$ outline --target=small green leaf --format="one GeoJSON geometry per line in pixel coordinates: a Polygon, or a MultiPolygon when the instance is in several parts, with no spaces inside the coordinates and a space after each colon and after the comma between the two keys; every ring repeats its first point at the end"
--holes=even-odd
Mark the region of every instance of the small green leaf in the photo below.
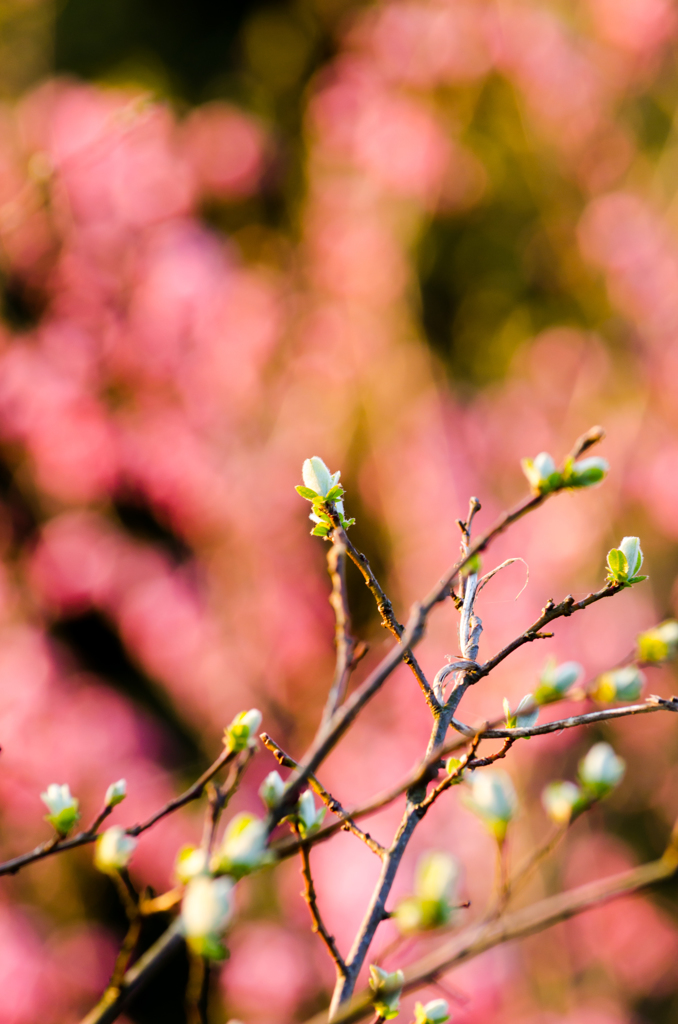
{"type": "Polygon", "coordinates": [[[306,499],[311,501],[315,501],[318,496],[316,492],[309,488],[302,485],[297,485],[295,489],[299,495],[306,499]]]}
{"type": "Polygon", "coordinates": [[[515,728],[516,725],[515,716],[511,715],[510,704],[506,696],[503,700],[503,707],[505,718],[506,724],[506,728],[515,728]]]}
{"type": "Polygon", "coordinates": [[[330,531],[330,527],[329,527],[323,523],[319,523],[321,524],[317,524],[311,532],[311,535],[325,537],[329,535],[330,531]]]}
{"type": "Polygon", "coordinates": [[[628,584],[634,584],[645,580],[649,577],[646,575],[638,575],[640,576],[635,576],[628,580],[628,584]]]}
{"type": "Polygon", "coordinates": [[[613,548],[608,552],[607,559],[607,563],[614,578],[620,582],[626,581],[628,570],[628,563],[624,552],[619,549],[613,548]]]}
{"type": "Polygon", "coordinates": [[[353,525],[354,525],[356,521],[355,518],[347,519],[340,515],[341,524],[344,528],[348,528],[353,525]]]}
{"type": "Polygon", "coordinates": [[[332,487],[325,497],[325,501],[333,502],[340,499],[344,493],[344,489],[340,485],[336,485],[332,487]]]}

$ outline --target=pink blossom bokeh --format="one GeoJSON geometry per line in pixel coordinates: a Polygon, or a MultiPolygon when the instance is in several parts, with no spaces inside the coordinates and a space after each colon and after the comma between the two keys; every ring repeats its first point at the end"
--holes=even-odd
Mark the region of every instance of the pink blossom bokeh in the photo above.
{"type": "MultiPolygon", "coordinates": [[[[264,194],[276,147],[274,126],[226,102],[210,102],[181,117],[169,104],[128,90],[59,79],[42,84],[0,113],[0,272],[41,308],[33,324],[0,326],[0,436],[6,479],[0,504],[0,799],[3,856],[17,855],[48,836],[39,795],[50,782],[69,782],[87,821],[96,815],[108,783],[125,776],[130,794],[113,819],[128,825],[156,810],[217,755],[223,728],[240,709],[260,707],[267,730],[298,756],[319,721],[334,663],[323,541],[308,537],[307,509],[294,492],[303,459],[315,453],[341,470],[359,521],[354,535],[380,568],[401,620],[454,559],[469,495],[482,499],[481,527],[524,490],[518,460],[546,449],[560,458],[583,429],[604,422],[611,473],[603,489],[560,497],[496,542],[486,564],[520,555],[530,568],[518,562],[494,580],[480,601],[486,655],[532,623],[547,598],[586,594],[601,583],[605,551],[627,533],[642,535],[651,581],[556,626],[554,639],[526,647],[468,695],[462,717],[482,721],[530,690],[547,654],[582,662],[589,677],[626,656],[638,631],[674,612],[678,494],[677,350],[678,258],[674,194],[665,194],[676,140],[651,168],[623,111],[674,60],[678,19],[668,0],[587,0],[568,23],[557,4],[382,0],[342,24],[334,56],[308,86],[303,114],[304,181],[293,238],[269,237],[284,254],[278,261],[251,256],[241,234],[217,231],[202,214],[209,203],[240,204],[264,194]],[[570,288],[595,306],[597,327],[562,321],[533,326],[514,346],[504,372],[485,387],[464,389],[424,334],[417,270],[421,241],[435,218],[460,218],[479,208],[496,187],[498,153],[513,146],[538,167],[553,168],[564,198],[543,196],[544,218],[570,288]],[[102,667],[95,672],[64,639],[70,624],[89,616],[104,623],[153,697],[149,704],[102,667]],[[510,90],[522,137],[478,142],[468,109],[499,80],[510,90]],[[158,528],[154,535],[129,527],[128,508],[142,509],[158,528]],[[171,728],[177,721],[193,746],[187,756],[171,728]]],[[[544,942],[501,948],[444,979],[456,992],[453,1020],[495,1024],[632,1024],[638,1007],[677,999],[675,903],[638,896],[561,928],[544,942]]],[[[37,864],[2,881],[0,903],[0,1022],[75,1022],[107,983],[119,936],[73,879],[93,871],[88,850],[37,864]]],[[[214,987],[224,1013],[264,1024],[302,1019],[324,1004],[332,980],[299,896],[297,865],[287,863],[243,887],[230,961],[214,987]]],[[[628,778],[608,811],[583,822],[556,865],[534,881],[534,897],[626,866],[659,850],[675,814],[675,742],[673,721],[657,715],[604,732],[629,763],[628,778]],[[654,833],[638,836],[649,813],[654,833]]],[[[323,768],[322,780],[344,805],[359,803],[407,773],[425,748],[428,714],[412,677],[401,668],[323,768]]],[[[494,871],[492,842],[453,792],[421,823],[393,893],[407,893],[418,854],[433,845],[459,856],[472,915],[483,913],[494,871]]],[[[374,858],[352,836],[342,834],[312,857],[319,900],[342,950],[349,947],[377,874],[374,858]]],[[[516,858],[541,839],[548,827],[537,798],[544,782],[570,772],[591,740],[573,732],[524,744],[510,767],[525,805],[512,844],[516,858]]],[[[201,812],[190,807],[143,835],[131,869],[135,884],[168,887],[178,847],[201,836],[201,812]]],[[[457,650],[452,606],[442,606],[432,621],[419,658],[430,676],[457,650]]],[[[360,611],[356,627],[372,646],[360,676],[389,648],[373,612],[360,611]]],[[[256,787],[274,764],[263,752],[243,784],[236,807],[260,810],[256,787]]],[[[386,843],[399,816],[392,807],[367,824],[386,843]]],[[[653,673],[652,692],[671,693],[670,670],[653,673]]],[[[395,935],[386,922],[377,949],[395,935]]]]}

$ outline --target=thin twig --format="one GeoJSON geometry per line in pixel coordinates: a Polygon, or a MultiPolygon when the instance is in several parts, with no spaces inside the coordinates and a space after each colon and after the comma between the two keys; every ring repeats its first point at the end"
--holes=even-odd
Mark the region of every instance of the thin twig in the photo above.
{"type": "Polygon", "coordinates": [[[230,763],[238,755],[226,747],[215,761],[183,794],[171,800],[162,808],[145,821],[125,830],[127,834],[135,837],[150,828],[163,818],[191,802],[201,797],[208,782],[217,774],[220,769],[230,763]]]}
{"type": "Polygon", "coordinates": [[[333,533],[333,543],[327,557],[328,569],[332,583],[332,591],[329,599],[335,613],[336,625],[335,631],[336,657],[335,674],[324,711],[322,725],[326,724],[344,699],[353,664],[353,657],[356,643],[351,633],[351,622],[345,574],[347,547],[347,538],[344,529],[335,529],[333,533]]]}
{"type": "Polygon", "coordinates": [[[347,967],[339,951],[334,938],[329,932],[322,919],[317,902],[317,894],[315,889],[310,866],[310,858],[308,844],[301,838],[297,827],[293,824],[293,828],[300,840],[301,871],[304,882],[304,889],[302,894],[308,906],[312,921],[312,931],[320,935],[335,965],[338,977],[346,977],[347,967]]]}
{"type": "Polygon", "coordinates": [[[545,606],[540,617],[523,633],[485,663],[477,668],[470,671],[471,682],[475,683],[487,675],[512,653],[525,644],[535,640],[549,638],[553,634],[544,634],[540,631],[551,622],[560,617],[567,617],[605,598],[613,596],[625,588],[622,584],[607,584],[599,590],[591,593],[581,600],[577,602],[571,594],[557,605],[550,599],[545,606]]]}
{"type": "MultiPolygon", "coordinates": [[[[678,697],[670,700],[652,696],[645,703],[587,713],[541,725],[517,729],[480,728],[485,739],[518,739],[560,731],[571,728],[665,710],[678,712],[678,697]]],[[[458,739],[435,750],[405,779],[397,785],[379,794],[367,803],[344,812],[353,819],[358,819],[372,814],[387,806],[406,792],[411,787],[431,778],[431,770],[445,757],[458,751],[468,745],[473,736],[458,739]]],[[[271,845],[280,860],[296,854],[298,848],[295,840],[283,840],[271,845]]],[[[308,840],[314,845],[327,840],[341,830],[342,822],[336,822],[322,829],[308,840]]],[[[474,729],[473,735],[478,735],[474,729]]]]}
{"type": "MultiPolygon", "coordinates": [[[[348,537],[343,529],[339,530],[335,528],[335,536],[341,532],[347,553],[362,575],[368,588],[374,597],[384,627],[400,642],[405,629],[395,615],[391,602],[381,587],[365,555],[357,550],[348,537]]],[[[426,677],[413,652],[408,649],[403,656],[403,660],[412,671],[416,678],[427,702],[433,712],[437,703],[432,689],[426,677]]]]}
{"type": "Polygon", "coordinates": [[[204,957],[194,954],[190,954],[189,961],[189,975],[185,997],[187,1024],[207,1024],[207,1019],[204,1012],[204,1004],[209,976],[208,969],[208,962],[204,957]]]}
{"type": "MultiPolygon", "coordinates": [[[[104,819],[99,815],[92,827],[68,839],[53,838],[41,844],[25,854],[18,856],[0,864],[0,875],[15,874],[25,866],[55,854],[94,842],[98,837],[98,833],[91,830],[104,819]]],[[[125,830],[127,835],[136,836],[151,827],[158,821],[179,808],[200,797],[206,785],[216,773],[236,756],[231,752],[225,749],[216,760],[199,779],[180,796],[170,801],[150,818],[146,821],[125,830]]]]}
{"type": "MultiPolygon", "coordinates": [[[[333,796],[326,790],[315,776],[311,775],[308,780],[310,786],[328,808],[341,819],[337,831],[342,830],[351,832],[364,842],[375,854],[382,859],[386,852],[384,847],[356,825],[351,816],[333,796]]],[[[265,746],[269,749],[281,766],[293,769],[299,768],[297,762],[282,750],[276,742],[266,733],[262,733],[260,737],[265,746]]]]}
{"type": "MultiPolygon", "coordinates": [[[[590,908],[634,892],[673,876],[678,869],[678,852],[672,843],[660,859],[600,881],[594,882],[540,901],[528,907],[491,922],[485,922],[472,926],[404,970],[405,977],[404,992],[413,991],[433,982],[452,968],[468,961],[499,944],[528,936],[581,913],[590,908]]],[[[372,1011],[373,994],[367,989],[333,1015],[325,1011],[308,1020],[306,1024],[350,1024],[365,1019],[372,1011]]]]}

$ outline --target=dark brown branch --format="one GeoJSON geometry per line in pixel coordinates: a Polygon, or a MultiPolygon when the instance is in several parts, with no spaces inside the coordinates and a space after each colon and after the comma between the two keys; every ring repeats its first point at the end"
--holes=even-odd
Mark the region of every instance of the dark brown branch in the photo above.
{"type": "Polygon", "coordinates": [[[541,615],[525,632],[515,639],[488,661],[476,669],[472,669],[469,673],[471,683],[477,682],[482,678],[486,676],[513,652],[525,644],[551,636],[553,634],[544,634],[540,631],[551,622],[560,617],[567,617],[605,598],[613,596],[624,589],[623,584],[608,584],[600,590],[589,594],[583,599],[577,602],[571,594],[557,605],[550,599],[542,611],[541,615]]]}
{"type": "Polygon", "coordinates": [[[135,837],[151,827],[163,818],[191,802],[201,797],[208,782],[217,774],[220,769],[230,763],[238,755],[226,747],[220,755],[198,780],[194,783],[180,796],[171,800],[162,808],[145,821],[125,830],[127,834],[135,837]]]}
{"type": "Polygon", "coordinates": [[[300,837],[296,827],[295,831],[300,840],[301,869],[304,883],[303,897],[308,906],[312,921],[312,931],[320,935],[334,963],[339,977],[345,977],[347,969],[346,965],[339,951],[334,938],[327,929],[321,917],[317,901],[317,895],[314,885],[310,865],[310,856],[308,844],[300,837]]]}
{"type": "MultiPolygon", "coordinates": [[[[395,615],[391,602],[381,587],[365,555],[357,550],[349,539],[345,532],[341,530],[347,553],[362,575],[368,588],[374,597],[384,627],[400,642],[405,629],[395,615]]],[[[411,650],[407,650],[402,659],[412,671],[420,686],[427,702],[433,712],[437,706],[437,702],[432,689],[417,659],[411,650]]],[[[340,531],[335,529],[335,535],[340,531]]]]}

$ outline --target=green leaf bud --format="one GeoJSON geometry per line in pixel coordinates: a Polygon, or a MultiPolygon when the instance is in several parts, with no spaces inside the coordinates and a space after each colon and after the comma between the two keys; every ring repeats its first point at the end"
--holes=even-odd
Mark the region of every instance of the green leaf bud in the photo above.
{"type": "Polygon", "coordinates": [[[111,808],[122,802],[126,797],[127,794],[126,779],[121,779],[110,785],[107,790],[105,796],[105,807],[111,808]]]}
{"type": "Polygon", "coordinates": [[[209,959],[220,960],[225,958],[227,952],[220,941],[233,915],[233,882],[227,878],[213,879],[202,875],[190,880],[183,898],[180,917],[182,930],[188,944],[194,952],[209,959]]]}
{"type": "Polygon", "coordinates": [[[616,755],[612,747],[604,741],[594,745],[579,764],[579,778],[585,790],[595,799],[601,799],[610,793],[619,783],[623,777],[625,770],[625,761],[616,755]]]}
{"type": "Polygon", "coordinates": [[[175,865],[175,875],[182,884],[188,884],[189,881],[199,875],[207,874],[209,870],[209,858],[207,852],[201,848],[190,845],[185,845],[179,851],[175,865]]]}
{"type": "Polygon", "coordinates": [[[557,825],[566,825],[585,807],[587,802],[581,789],[574,783],[567,781],[552,782],[542,792],[542,802],[545,810],[550,819],[557,825]]]}
{"type": "Polygon", "coordinates": [[[261,725],[262,717],[261,712],[255,708],[248,711],[239,713],[225,730],[224,737],[224,745],[232,752],[238,752],[247,748],[250,743],[254,741],[256,733],[261,725]]]}
{"type": "Polygon", "coordinates": [[[40,798],[51,813],[45,816],[45,820],[51,823],[60,836],[66,836],[80,817],[79,810],[79,801],[71,795],[69,786],[65,784],[61,785],[54,783],[47,786],[46,792],[41,794],[40,798]]]}
{"type": "Polygon", "coordinates": [[[450,1016],[448,1003],[443,999],[437,999],[424,1004],[418,1001],[415,1005],[415,1024],[444,1024],[449,1020],[450,1016]]]}
{"type": "Polygon", "coordinates": [[[641,670],[635,665],[630,665],[607,672],[598,677],[594,684],[589,690],[589,696],[597,702],[608,703],[615,701],[632,701],[637,699],[641,696],[645,683],[645,677],[641,670]]]}
{"type": "Polygon", "coordinates": [[[551,455],[543,451],[532,460],[525,457],[521,462],[521,466],[533,491],[538,494],[547,494],[561,486],[562,480],[551,455]]]}
{"type": "Polygon", "coordinates": [[[491,768],[473,771],[470,780],[470,796],[464,801],[472,811],[482,818],[489,830],[501,842],[505,837],[508,825],[515,815],[518,804],[517,797],[510,776],[500,769],[491,768]]]}
{"type": "Polygon", "coordinates": [[[639,661],[650,664],[654,664],[673,659],[678,651],[678,623],[674,620],[667,620],[658,626],[641,633],[637,638],[637,657],[639,661]]]}
{"type": "Polygon", "coordinates": [[[219,874],[228,874],[237,880],[271,861],[267,849],[267,828],[265,822],[248,812],[242,812],[234,816],[227,827],[222,842],[212,862],[212,869],[219,874]]]}
{"type": "Polygon", "coordinates": [[[99,836],[96,842],[94,859],[95,865],[101,872],[111,875],[127,867],[137,844],[137,840],[126,834],[122,826],[113,826],[99,836]]]}
{"type": "Polygon", "coordinates": [[[539,684],[534,693],[534,698],[537,704],[544,705],[562,699],[578,680],[583,672],[582,666],[575,662],[565,662],[558,665],[555,658],[548,658],[540,677],[539,684]]]}
{"type": "Polygon", "coordinates": [[[297,807],[297,822],[302,838],[306,838],[318,831],[325,817],[327,808],[323,805],[316,810],[314,796],[312,791],[308,789],[302,795],[299,800],[297,807]]]}
{"type": "Polygon", "coordinates": [[[284,791],[285,785],[279,773],[275,770],[268,774],[262,783],[259,789],[259,795],[267,809],[274,807],[280,800],[284,791]]]}
{"type": "Polygon", "coordinates": [[[400,998],[404,981],[404,975],[402,971],[388,972],[373,964],[369,966],[370,974],[369,984],[374,994],[373,1006],[377,1014],[385,1020],[394,1019],[398,1015],[400,998]]]}

